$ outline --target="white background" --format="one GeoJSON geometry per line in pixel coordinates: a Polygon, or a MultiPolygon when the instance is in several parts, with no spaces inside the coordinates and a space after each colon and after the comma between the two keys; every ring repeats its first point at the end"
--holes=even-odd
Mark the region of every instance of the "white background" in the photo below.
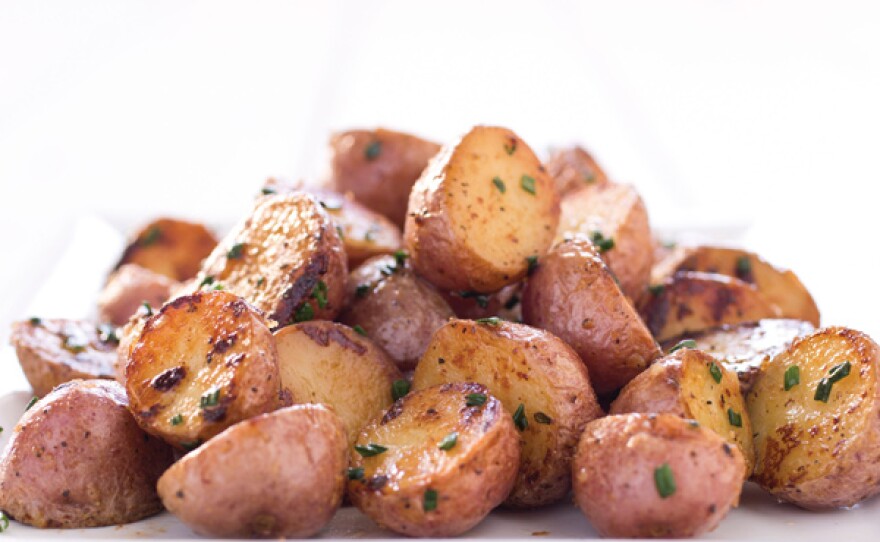
{"type": "Polygon", "coordinates": [[[30,302],[68,242],[74,218],[93,213],[125,226],[161,213],[227,224],[245,211],[266,175],[314,178],[322,173],[325,140],[332,129],[379,125],[409,130],[444,142],[477,122],[511,126],[539,152],[552,145],[582,141],[614,177],[640,188],[658,226],[744,226],[746,243],[772,261],[793,267],[814,293],[828,323],[848,324],[880,336],[880,324],[873,311],[880,301],[880,221],[876,200],[880,169],[880,10],[872,2],[722,2],[716,1],[534,2],[379,1],[363,2],[4,2],[0,2],[0,337],[5,342],[9,320],[29,316],[30,302]]]}

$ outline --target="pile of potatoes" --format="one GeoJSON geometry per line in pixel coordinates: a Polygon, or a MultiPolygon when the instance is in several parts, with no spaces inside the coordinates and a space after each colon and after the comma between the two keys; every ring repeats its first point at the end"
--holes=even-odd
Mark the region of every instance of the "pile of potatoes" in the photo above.
{"type": "Polygon", "coordinates": [[[819,312],[810,294],[794,274],[739,248],[665,245],[652,233],[645,204],[632,186],[615,183],[583,148],[562,149],[542,162],[520,136],[505,128],[478,126],[445,146],[391,130],[353,131],[332,136],[330,176],[319,189],[270,178],[263,186],[249,213],[220,240],[200,224],[162,217],[136,232],[98,299],[97,322],[33,318],[14,324],[11,341],[38,399],[25,411],[0,459],[0,511],[18,521],[39,527],[72,528],[131,523],[166,509],[200,535],[226,537],[307,537],[318,533],[346,500],[384,528],[409,536],[449,537],[467,532],[498,506],[524,510],[573,499],[600,535],[610,537],[688,537],[711,531],[738,502],[744,482],[751,480],[778,498],[807,509],[848,507],[880,491],[880,347],[863,333],[842,327],[819,327],[819,312]]]}

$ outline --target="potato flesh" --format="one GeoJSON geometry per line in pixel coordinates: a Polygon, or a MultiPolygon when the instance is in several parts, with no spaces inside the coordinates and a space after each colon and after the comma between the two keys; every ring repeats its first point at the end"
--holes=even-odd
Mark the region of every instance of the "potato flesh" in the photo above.
{"type": "Polygon", "coordinates": [[[197,274],[203,259],[207,257],[217,244],[216,237],[201,224],[166,218],[161,218],[147,224],[135,235],[134,239],[126,248],[116,268],[125,264],[132,263],[179,281],[190,279],[197,274]]]}

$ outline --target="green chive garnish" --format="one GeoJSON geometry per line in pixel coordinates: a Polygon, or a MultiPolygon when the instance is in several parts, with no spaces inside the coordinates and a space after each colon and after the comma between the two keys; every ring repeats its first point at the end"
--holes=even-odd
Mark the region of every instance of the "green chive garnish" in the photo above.
{"type": "Polygon", "coordinates": [[[657,296],[661,295],[665,289],[665,285],[661,284],[657,284],[659,285],[652,285],[648,287],[649,291],[652,295],[657,296]]]}
{"type": "Polygon", "coordinates": [[[509,155],[513,155],[517,148],[517,139],[513,138],[510,138],[510,144],[505,144],[504,146],[505,152],[509,155]]]}
{"type": "Polygon", "coordinates": [[[205,286],[209,286],[213,284],[215,281],[215,277],[211,275],[206,275],[200,283],[198,288],[200,289],[205,286]]]}
{"type": "Polygon", "coordinates": [[[520,403],[513,415],[513,420],[515,425],[520,431],[524,431],[528,426],[528,420],[525,413],[525,408],[524,404],[520,403]]]}
{"type": "Polygon", "coordinates": [[[360,335],[361,335],[365,337],[367,336],[367,333],[362,326],[358,325],[353,325],[353,330],[360,335]]]}
{"type": "Polygon", "coordinates": [[[275,194],[276,190],[272,188],[268,187],[263,187],[260,192],[264,195],[268,195],[275,194]]]}
{"type": "Polygon", "coordinates": [[[362,480],[364,477],[364,468],[360,467],[354,467],[352,468],[348,468],[347,474],[348,480],[362,480]]]}
{"type": "Polygon", "coordinates": [[[28,403],[25,408],[25,412],[29,410],[38,400],[38,397],[34,396],[33,396],[31,400],[28,403]]]}
{"type": "Polygon", "coordinates": [[[673,353],[681,349],[686,348],[694,349],[697,345],[695,341],[691,339],[686,339],[681,341],[671,348],[667,353],[673,353]]]}
{"type": "Polygon", "coordinates": [[[153,315],[153,310],[150,303],[146,301],[145,300],[142,304],[142,308],[144,309],[145,313],[146,316],[149,317],[153,315]]]}
{"type": "Polygon", "coordinates": [[[716,383],[720,383],[722,379],[722,372],[719,366],[714,361],[709,364],[709,372],[713,379],[716,383]]]}
{"type": "Polygon", "coordinates": [[[313,289],[311,295],[317,302],[320,309],[326,308],[328,302],[327,300],[328,288],[325,282],[319,280],[313,289]]]}
{"type": "Polygon", "coordinates": [[[29,319],[29,323],[33,326],[37,326],[41,325],[42,321],[39,317],[32,317],[29,319]]]}
{"type": "Polygon", "coordinates": [[[751,273],[752,268],[750,258],[747,256],[743,256],[736,259],[736,264],[735,272],[737,277],[741,278],[748,277],[751,273]]]}
{"type": "Polygon", "coordinates": [[[295,311],[294,318],[295,322],[303,322],[312,320],[314,317],[314,310],[309,302],[305,302],[295,311]]]}
{"type": "Polygon", "coordinates": [[[1,511],[0,512],[0,533],[1,533],[7,530],[9,526],[9,520],[5,513],[1,511]]]}
{"type": "Polygon", "coordinates": [[[676,486],[673,473],[668,463],[665,463],[654,470],[654,479],[657,492],[660,497],[664,499],[672,495],[676,492],[676,486]]]}
{"type": "Polygon", "coordinates": [[[824,402],[828,402],[833,384],[844,378],[850,374],[851,366],[850,361],[845,362],[835,366],[829,371],[829,375],[821,379],[817,387],[814,397],[815,400],[824,402]]]}
{"type": "Polygon", "coordinates": [[[506,192],[506,188],[505,184],[501,178],[496,176],[492,180],[492,182],[497,189],[498,189],[500,193],[504,194],[506,192]]]}
{"type": "Polygon", "coordinates": [[[456,445],[458,436],[458,432],[452,432],[447,435],[439,442],[438,446],[441,450],[448,451],[452,449],[456,445]]]}
{"type": "Polygon", "coordinates": [[[553,419],[544,413],[539,411],[535,413],[533,417],[537,423],[547,425],[552,424],[553,419]]]}
{"type": "Polygon", "coordinates": [[[374,140],[366,146],[364,153],[365,158],[369,161],[373,161],[380,155],[382,143],[378,140],[374,140]]]}
{"type": "Polygon", "coordinates": [[[482,318],[475,320],[476,323],[481,324],[493,326],[497,326],[501,323],[502,319],[498,317],[493,316],[493,317],[482,318]]]}
{"type": "Polygon", "coordinates": [[[598,249],[600,253],[606,252],[615,247],[615,243],[612,237],[605,238],[601,231],[596,230],[598,231],[594,231],[590,234],[590,238],[593,243],[598,249]]]}
{"type": "Polygon", "coordinates": [[[737,427],[742,427],[742,418],[741,414],[735,411],[731,408],[728,408],[727,412],[730,425],[737,427]]]}
{"type": "Polygon", "coordinates": [[[175,426],[179,425],[183,423],[183,417],[181,414],[177,414],[170,419],[170,425],[175,426]]]}
{"type": "Polygon", "coordinates": [[[410,384],[406,379],[401,379],[393,382],[392,387],[392,395],[394,402],[401,398],[408,394],[410,390],[410,384]]]}
{"type": "Polygon", "coordinates": [[[536,193],[535,183],[535,179],[527,175],[523,175],[521,178],[520,183],[521,188],[530,194],[535,195],[536,193]]]}
{"type": "Polygon", "coordinates": [[[405,261],[409,256],[405,250],[400,249],[394,252],[393,255],[395,259],[397,267],[404,267],[405,261]]]}
{"type": "Polygon", "coordinates": [[[257,288],[258,287],[261,287],[265,282],[265,277],[259,277],[256,283],[257,288]]]}
{"type": "Polygon", "coordinates": [[[527,266],[527,275],[531,276],[538,266],[538,255],[534,255],[526,258],[527,266]]]}
{"type": "Polygon", "coordinates": [[[201,396],[200,401],[200,407],[205,408],[215,406],[219,403],[220,389],[218,388],[208,392],[201,396]]]}
{"type": "Polygon", "coordinates": [[[793,365],[786,369],[784,376],[784,390],[788,391],[794,386],[799,384],[800,380],[800,375],[799,366],[793,365]]]}
{"type": "Polygon", "coordinates": [[[427,489],[424,494],[423,505],[423,509],[426,513],[434,510],[437,508],[438,498],[438,493],[432,489],[427,489]]]}
{"type": "Polygon", "coordinates": [[[355,445],[354,447],[355,451],[363,457],[371,457],[376,456],[387,451],[387,448],[378,444],[370,443],[366,445],[355,445]]]}
{"type": "Polygon", "coordinates": [[[146,233],[141,240],[140,245],[143,247],[149,246],[153,244],[159,240],[161,236],[161,229],[157,226],[152,226],[146,233]]]}
{"type": "Polygon", "coordinates": [[[472,393],[466,395],[466,405],[470,407],[479,406],[484,405],[487,400],[487,395],[480,393],[472,393]]]}
{"type": "Polygon", "coordinates": [[[240,259],[243,253],[244,248],[246,243],[235,243],[230,249],[227,253],[227,259],[240,259]]]}

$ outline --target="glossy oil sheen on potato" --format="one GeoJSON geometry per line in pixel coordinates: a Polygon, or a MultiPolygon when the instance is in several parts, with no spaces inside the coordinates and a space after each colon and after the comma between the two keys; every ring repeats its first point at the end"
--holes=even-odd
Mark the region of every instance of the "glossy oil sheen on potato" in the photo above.
{"type": "Polygon", "coordinates": [[[164,275],[174,280],[181,281],[194,277],[198,272],[204,258],[208,256],[217,244],[217,240],[211,232],[201,224],[168,218],[160,218],[145,225],[135,234],[134,238],[126,248],[116,268],[125,264],[132,263],[164,275]]]}
{"type": "Polygon", "coordinates": [[[477,126],[455,143],[446,147],[433,159],[412,190],[405,230],[405,245],[411,256],[414,270],[439,288],[452,291],[494,292],[525,277],[528,266],[527,258],[543,255],[552,242],[559,219],[559,202],[554,183],[530,148],[513,132],[504,128],[477,126]]]}

